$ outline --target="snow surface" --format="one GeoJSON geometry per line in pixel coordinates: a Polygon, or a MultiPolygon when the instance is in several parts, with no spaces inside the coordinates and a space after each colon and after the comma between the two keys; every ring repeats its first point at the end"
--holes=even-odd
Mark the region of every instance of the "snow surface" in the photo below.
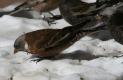
{"type": "Polygon", "coordinates": [[[98,0],[80,0],[83,2],[90,3],[94,3],[98,0]]]}
{"type": "Polygon", "coordinates": [[[43,60],[37,63],[31,61],[31,55],[24,52],[18,52],[17,54],[13,54],[13,44],[16,38],[21,35],[27,32],[34,31],[39,29],[54,28],[62,28],[69,25],[69,24],[62,19],[55,22],[58,24],[52,24],[54,25],[50,26],[44,21],[35,19],[30,19],[14,17],[6,15],[0,18],[0,80],[123,80],[123,58],[122,56],[116,57],[111,57],[114,56],[123,55],[123,45],[119,44],[115,40],[111,39],[104,41],[100,39],[87,36],[83,38],[78,41],[73,45],[64,51],[62,52],[65,53],[71,53],[76,52],[74,56],[71,57],[73,57],[78,54],[80,54],[75,51],[80,51],[82,52],[81,56],[83,56],[86,54],[98,55],[105,56],[103,57],[96,58],[89,60],[82,60],[67,58],[59,60],[43,60]]]}

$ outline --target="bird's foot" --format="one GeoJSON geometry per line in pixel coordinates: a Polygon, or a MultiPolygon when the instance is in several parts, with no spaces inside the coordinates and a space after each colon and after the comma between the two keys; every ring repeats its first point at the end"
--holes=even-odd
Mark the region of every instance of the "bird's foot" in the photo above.
{"type": "Polygon", "coordinates": [[[42,60],[44,60],[44,58],[42,57],[38,58],[35,58],[30,61],[32,61],[37,63],[41,61],[42,60]]]}
{"type": "Polygon", "coordinates": [[[57,20],[61,19],[61,15],[55,15],[52,17],[44,17],[43,20],[47,21],[47,22],[49,25],[56,24],[55,20],[57,20]]]}
{"type": "Polygon", "coordinates": [[[55,20],[53,19],[51,18],[53,17],[44,17],[43,20],[47,22],[50,27],[52,24],[56,24],[55,20]]]}
{"type": "Polygon", "coordinates": [[[37,57],[33,59],[30,60],[36,62],[37,63],[43,60],[54,60],[54,57],[37,57]]]}

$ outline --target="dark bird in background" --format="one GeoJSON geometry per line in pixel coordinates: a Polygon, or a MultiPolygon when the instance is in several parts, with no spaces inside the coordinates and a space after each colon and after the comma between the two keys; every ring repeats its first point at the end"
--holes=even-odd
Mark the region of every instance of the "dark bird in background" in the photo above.
{"type": "MultiPolygon", "coordinates": [[[[4,8],[9,6],[10,5],[14,5],[18,6],[24,3],[26,0],[0,0],[0,7],[1,9],[4,8]]],[[[10,11],[3,11],[1,10],[0,12],[0,17],[4,15],[12,13],[14,10],[10,11]]]]}
{"type": "MultiPolygon", "coordinates": [[[[1,4],[2,4],[1,8],[3,8],[7,6],[12,5],[14,3],[20,3],[15,9],[11,11],[1,12],[0,11],[0,16],[2,16],[6,14],[8,14],[14,16],[20,17],[24,17],[28,18],[29,15],[29,18],[32,18],[31,13],[28,11],[34,11],[32,10],[39,12],[39,13],[46,12],[51,12],[49,11],[53,10],[57,8],[59,4],[59,0],[41,0],[43,1],[37,0],[20,0],[22,1],[18,0],[8,0],[6,1],[2,1],[1,4]]],[[[53,13],[52,15],[54,16],[53,13]]]]}
{"type": "Polygon", "coordinates": [[[30,12],[28,11],[32,9],[29,9],[34,5],[29,4],[31,5],[26,5],[28,4],[27,0],[21,0],[23,1],[17,0],[9,0],[3,1],[1,0],[1,5],[2,3],[1,7],[0,5],[1,9],[10,5],[15,5],[16,3],[16,6],[13,10],[9,11],[0,11],[0,16],[6,15],[10,15],[19,17],[23,17],[30,18],[31,17],[32,19],[32,16],[30,12]],[[17,5],[17,3],[18,3],[18,4],[17,5]]]}
{"type": "Polygon", "coordinates": [[[121,6],[117,8],[116,9],[116,10],[111,16],[108,22],[108,26],[111,33],[111,34],[116,41],[122,44],[123,44],[123,4],[122,2],[122,6],[121,6]]]}
{"type": "MultiPolygon", "coordinates": [[[[103,20],[101,16],[99,15],[98,14],[98,7],[101,7],[99,6],[97,7],[96,3],[86,3],[79,0],[61,0],[59,6],[59,7],[61,14],[66,21],[72,25],[75,25],[82,22],[86,21],[87,19],[91,20],[87,23],[89,24],[84,25],[83,28],[84,26],[86,30],[87,29],[100,26],[103,27],[101,26],[105,26],[105,23],[103,23],[103,20]]],[[[100,8],[99,9],[100,11],[100,8]]]]}
{"type": "Polygon", "coordinates": [[[122,0],[97,0],[97,2],[93,3],[87,3],[83,2],[80,0],[60,0],[59,8],[61,13],[61,14],[66,21],[72,25],[74,25],[82,22],[86,20],[86,19],[90,19],[90,21],[86,26],[85,24],[85,28],[91,28],[100,26],[104,26],[102,27],[106,26],[107,22],[104,20],[106,20],[101,14],[100,16],[100,12],[101,12],[106,8],[114,5],[115,4],[116,4],[122,0]]]}
{"type": "Polygon", "coordinates": [[[85,20],[83,19],[85,18],[81,19],[83,18],[77,18],[75,15],[74,17],[75,13],[73,13],[73,9],[79,12],[81,11],[85,12],[87,10],[89,10],[87,9],[91,6],[87,3],[82,2],[79,0],[61,0],[59,6],[59,7],[61,14],[65,20],[69,23],[73,25],[77,24],[85,20]]]}
{"type": "Polygon", "coordinates": [[[98,30],[96,29],[90,31],[88,30],[82,30],[82,28],[86,23],[87,25],[88,21],[86,21],[83,23],[72,26],[69,26],[62,29],[47,29],[39,30],[27,33],[17,38],[14,44],[14,49],[15,47],[14,53],[18,52],[19,51],[24,51],[28,53],[34,54],[36,56],[42,57],[44,58],[53,57],[59,54],[64,50],[73,44],[85,35],[92,32],[98,30]]]}

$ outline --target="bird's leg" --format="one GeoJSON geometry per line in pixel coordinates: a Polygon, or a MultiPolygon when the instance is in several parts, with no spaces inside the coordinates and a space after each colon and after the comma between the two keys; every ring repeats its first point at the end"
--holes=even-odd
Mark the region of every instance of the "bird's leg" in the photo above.
{"type": "Polygon", "coordinates": [[[46,17],[44,16],[43,20],[47,21],[49,25],[53,24],[57,24],[53,21],[57,20],[62,19],[62,16],[60,15],[54,15],[54,14],[50,12],[48,13],[52,15],[52,17],[46,17]]]}
{"type": "Polygon", "coordinates": [[[62,19],[62,15],[55,15],[49,18],[53,19],[51,20],[57,20],[62,19]]]}
{"type": "Polygon", "coordinates": [[[47,57],[42,57],[38,56],[34,59],[30,61],[32,61],[36,62],[36,63],[41,61],[42,60],[54,60],[54,57],[51,56],[47,57]]]}
{"type": "Polygon", "coordinates": [[[37,58],[30,60],[35,62],[37,62],[35,63],[42,61],[40,60],[44,60],[44,58],[42,57],[35,57],[37,58]]]}
{"type": "Polygon", "coordinates": [[[41,13],[43,12],[40,12],[40,15],[42,15],[41,19],[47,22],[50,27],[52,23],[53,24],[57,24],[52,22],[54,21],[50,19],[52,17],[46,17],[46,16],[41,13]]]}
{"type": "Polygon", "coordinates": [[[47,12],[52,16],[54,16],[54,14],[50,12],[47,12]]]}
{"type": "Polygon", "coordinates": [[[53,17],[46,17],[44,16],[43,20],[47,22],[50,27],[52,24],[57,24],[54,22],[55,20],[51,18],[53,17]]]}

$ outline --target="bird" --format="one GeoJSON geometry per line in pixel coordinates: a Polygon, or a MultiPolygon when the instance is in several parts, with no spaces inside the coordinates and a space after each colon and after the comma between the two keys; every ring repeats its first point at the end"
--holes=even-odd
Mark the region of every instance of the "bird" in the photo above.
{"type": "MultiPolygon", "coordinates": [[[[1,4],[3,4],[3,7],[9,6],[9,5],[12,5],[12,2],[15,2],[13,3],[13,6],[14,4],[17,4],[16,7],[13,10],[10,10],[10,11],[0,11],[0,17],[4,15],[11,15],[11,16],[16,16],[16,17],[26,17],[26,18],[29,18],[32,17],[32,16],[30,12],[27,11],[31,10],[31,8],[34,4],[37,4],[35,3],[32,5],[31,4],[29,5],[29,3],[27,2],[27,0],[18,1],[18,0],[7,0],[7,1],[2,1],[2,3],[1,4]],[[17,3],[18,3],[18,4],[17,3]],[[21,14],[21,15],[20,15],[21,14]]],[[[1,7],[2,7],[2,6],[1,7]]]]}
{"type": "MultiPolygon", "coordinates": [[[[98,15],[98,6],[97,8],[96,3],[89,3],[83,2],[80,0],[69,0],[71,1],[67,0],[61,0],[59,4],[59,9],[64,20],[65,19],[69,24],[74,25],[75,25],[79,23],[83,22],[88,19],[92,20],[88,23],[88,24],[84,26],[86,30],[87,29],[91,28],[95,27],[94,28],[99,26],[103,26],[101,27],[105,26],[105,24],[103,20],[102,16],[98,15]],[[92,12],[94,12],[94,14],[89,14],[92,12]]],[[[99,9],[100,11],[100,6],[99,9]]]]}
{"type": "Polygon", "coordinates": [[[90,19],[92,21],[86,25],[85,24],[85,28],[92,28],[96,26],[96,27],[101,26],[106,27],[107,22],[106,21],[105,17],[103,17],[100,13],[106,8],[110,6],[114,6],[112,5],[116,4],[122,0],[98,0],[94,3],[90,3],[82,2],[84,0],[60,0],[59,7],[59,9],[63,18],[69,23],[72,25],[74,25],[82,22],[86,20],[86,19],[90,19]]]}
{"type": "MultiPolygon", "coordinates": [[[[44,12],[48,12],[53,16],[55,16],[51,13],[49,12],[57,8],[59,4],[59,0],[40,0],[42,1],[38,0],[21,0],[23,1],[15,0],[8,0],[6,1],[2,1],[1,5],[3,3],[4,4],[3,7],[5,7],[12,4],[12,2],[17,3],[19,3],[17,7],[15,7],[12,11],[0,12],[0,16],[2,16],[6,14],[8,14],[14,16],[18,16],[18,13],[20,17],[21,17],[20,13],[25,14],[26,12],[27,16],[29,14],[30,16],[30,12],[28,11],[36,11],[40,13],[44,12]]],[[[22,16],[23,18],[23,15],[22,16]]],[[[24,16],[25,18],[25,15],[24,16]]]]}
{"type": "Polygon", "coordinates": [[[116,8],[116,9],[110,17],[110,19],[108,21],[108,27],[112,36],[115,40],[116,41],[123,45],[123,2],[122,5],[120,7],[116,8]]]}
{"type": "MultiPolygon", "coordinates": [[[[59,4],[59,9],[61,14],[66,21],[72,25],[77,24],[83,21],[85,19],[78,18],[75,16],[73,16],[72,9],[74,8],[75,10],[75,7],[77,11],[77,7],[78,7],[82,9],[81,12],[83,9],[83,12],[88,9],[89,5],[85,3],[85,4],[80,1],[81,0],[75,0],[77,1],[73,0],[61,0],[59,4]]],[[[80,11],[79,10],[79,12],[80,12],[80,11]]]]}
{"type": "Polygon", "coordinates": [[[35,56],[36,56],[46,59],[46,58],[50,58],[55,56],[59,54],[64,50],[73,44],[85,35],[97,30],[99,29],[87,30],[82,30],[83,25],[87,24],[88,22],[88,20],[86,21],[73,26],[68,26],[62,29],[44,29],[31,32],[27,33],[24,34],[20,36],[15,40],[14,45],[14,53],[16,53],[20,51],[22,51],[33,54],[35,56]]]}

